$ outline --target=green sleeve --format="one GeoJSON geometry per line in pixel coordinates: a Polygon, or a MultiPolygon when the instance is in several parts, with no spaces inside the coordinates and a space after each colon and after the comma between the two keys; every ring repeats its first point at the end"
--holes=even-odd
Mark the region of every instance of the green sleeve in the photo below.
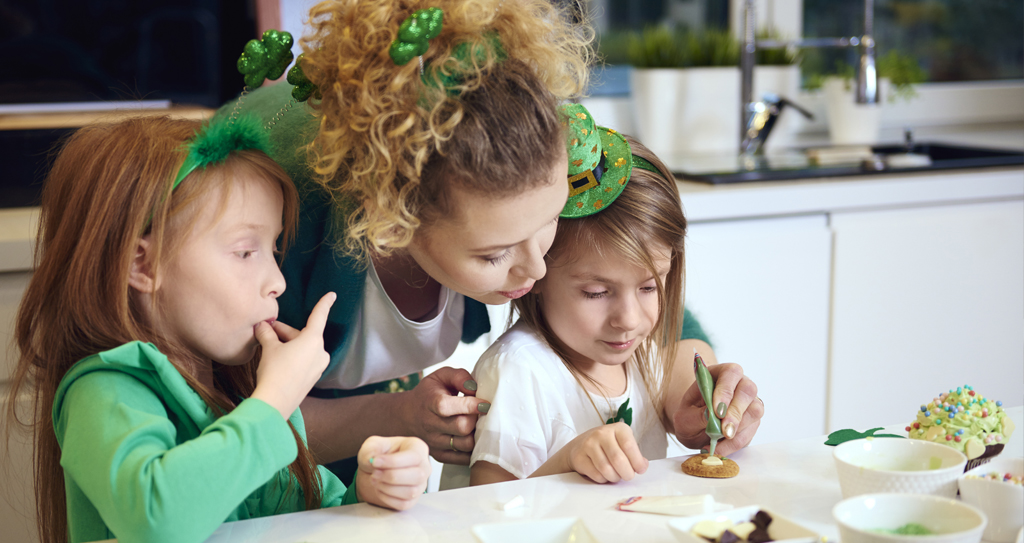
{"type": "Polygon", "coordinates": [[[680,336],[680,340],[691,339],[697,339],[712,345],[707,335],[699,322],[685,306],[684,311],[683,324],[680,336]]]}
{"type": "Polygon", "coordinates": [[[323,482],[322,488],[323,492],[322,508],[333,507],[341,505],[351,505],[359,502],[356,490],[356,479],[346,488],[339,478],[323,466],[319,466],[320,475],[323,482]]]}
{"type": "MultiPolygon", "coordinates": [[[[122,542],[200,541],[207,537],[251,494],[296,458],[298,449],[288,425],[274,408],[257,399],[245,399],[236,409],[207,426],[196,438],[177,444],[176,430],[158,394],[128,374],[112,371],[97,371],[79,377],[67,391],[57,428],[62,450],[61,463],[66,477],[72,480],[98,512],[109,531],[122,542]]],[[[76,531],[74,512],[69,504],[69,527],[76,531]]]]}

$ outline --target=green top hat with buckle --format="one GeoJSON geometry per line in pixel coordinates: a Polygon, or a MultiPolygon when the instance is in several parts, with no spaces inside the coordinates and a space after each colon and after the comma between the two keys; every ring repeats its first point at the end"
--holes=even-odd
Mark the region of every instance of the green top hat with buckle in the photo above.
{"type": "Polygon", "coordinates": [[[656,173],[661,173],[651,164],[642,158],[633,156],[629,145],[624,137],[613,129],[597,126],[590,112],[580,104],[571,103],[560,106],[568,128],[567,137],[569,198],[561,214],[560,218],[580,218],[596,213],[611,204],[621,193],[629,179],[633,166],[639,167],[656,173]]]}

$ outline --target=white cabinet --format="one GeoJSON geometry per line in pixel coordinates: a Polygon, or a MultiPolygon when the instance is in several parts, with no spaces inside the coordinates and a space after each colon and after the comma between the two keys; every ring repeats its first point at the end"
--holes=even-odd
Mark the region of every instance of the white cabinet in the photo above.
{"type": "Polygon", "coordinates": [[[825,418],[830,265],[832,241],[825,214],[811,216],[698,223],[690,225],[686,253],[687,267],[686,304],[709,334],[719,361],[739,363],[758,386],[767,411],[754,442],[767,442],[794,439],[822,434],[825,429],[825,418]]]}
{"type": "MultiPolygon", "coordinates": [[[[3,479],[0,483],[0,524],[4,542],[31,543],[37,541],[32,483],[33,476],[32,463],[32,446],[30,436],[18,430],[6,445],[0,440],[0,466],[4,466],[3,479]]],[[[32,273],[25,271],[0,273],[0,411],[0,417],[5,416],[8,405],[11,400],[9,393],[9,379],[17,361],[17,352],[13,344],[14,319],[24,290],[32,273]]],[[[30,399],[28,394],[22,396],[19,406],[25,414],[30,407],[30,399]]]]}
{"type": "Polygon", "coordinates": [[[1009,201],[831,214],[831,226],[835,233],[831,361],[828,410],[829,428],[864,428],[911,421],[916,409],[939,393],[967,383],[979,392],[1013,406],[1024,404],[1024,200],[1009,201]]]}
{"type": "Polygon", "coordinates": [[[21,299],[31,277],[31,272],[27,271],[0,273],[0,347],[0,387],[6,391],[6,385],[17,362],[17,352],[13,344],[15,318],[21,299]]]}

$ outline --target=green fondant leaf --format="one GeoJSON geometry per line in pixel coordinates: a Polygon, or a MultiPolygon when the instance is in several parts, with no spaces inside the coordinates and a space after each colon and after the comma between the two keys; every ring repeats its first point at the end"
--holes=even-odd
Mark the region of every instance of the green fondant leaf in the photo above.
{"type": "Polygon", "coordinates": [[[868,437],[888,437],[903,438],[903,436],[892,434],[874,434],[883,428],[879,427],[862,432],[859,432],[853,429],[845,429],[837,430],[829,434],[828,438],[825,444],[829,446],[835,446],[845,442],[868,437]]]}

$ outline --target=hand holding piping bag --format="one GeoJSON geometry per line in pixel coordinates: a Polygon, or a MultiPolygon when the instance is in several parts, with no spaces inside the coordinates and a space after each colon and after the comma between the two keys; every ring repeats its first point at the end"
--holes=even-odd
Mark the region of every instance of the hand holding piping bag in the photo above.
{"type": "Polygon", "coordinates": [[[706,405],[706,410],[708,422],[705,431],[710,440],[709,454],[714,455],[717,443],[723,436],[721,423],[715,412],[712,408],[712,398],[715,384],[713,378],[696,349],[694,349],[694,370],[697,384],[706,405]]]}

